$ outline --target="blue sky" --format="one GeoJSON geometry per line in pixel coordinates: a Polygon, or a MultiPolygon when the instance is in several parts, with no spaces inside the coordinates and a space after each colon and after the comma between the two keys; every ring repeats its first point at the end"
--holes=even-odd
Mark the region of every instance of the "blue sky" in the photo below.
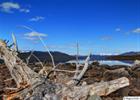
{"type": "Polygon", "coordinates": [[[80,48],[80,54],[84,55],[89,53],[90,51],[94,54],[115,54],[132,51],[140,51],[140,0],[0,0],[0,38],[4,39],[11,40],[11,33],[14,33],[17,38],[18,44],[20,50],[45,50],[40,41],[39,41],[37,36],[39,36],[43,39],[45,43],[51,50],[64,52],[70,54],[76,54],[76,48],[75,46],[78,41],[80,48]],[[29,31],[25,26],[34,29],[29,31]]]}

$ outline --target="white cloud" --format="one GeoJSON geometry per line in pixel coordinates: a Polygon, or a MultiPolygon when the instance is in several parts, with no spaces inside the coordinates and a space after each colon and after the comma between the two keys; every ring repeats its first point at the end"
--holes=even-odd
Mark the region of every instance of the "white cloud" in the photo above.
{"type": "Polygon", "coordinates": [[[36,38],[32,37],[24,37],[24,39],[31,40],[36,40],[36,38]]]}
{"type": "Polygon", "coordinates": [[[29,13],[31,11],[28,9],[20,9],[20,13],[21,12],[29,13]]]}
{"type": "Polygon", "coordinates": [[[120,32],[122,30],[120,28],[116,28],[115,30],[116,32],[120,32]]]}
{"type": "Polygon", "coordinates": [[[132,31],[134,33],[140,33],[140,28],[137,28],[132,31]]]}
{"type": "Polygon", "coordinates": [[[35,22],[40,21],[45,19],[46,18],[41,16],[38,16],[34,17],[28,20],[30,21],[34,21],[35,22]]]}
{"type": "Polygon", "coordinates": [[[18,3],[10,2],[4,2],[0,4],[0,9],[2,12],[9,13],[14,13],[14,10],[18,10],[18,11],[26,13],[30,12],[30,10],[28,9],[21,8],[21,7],[18,3]]]}
{"type": "Polygon", "coordinates": [[[37,44],[35,43],[39,43],[39,39],[36,37],[30,37],[26,36],[22,39],[30,40],[31,42],[37,44]]]}
{"type": "Polygon", "coordinates": [[[110,36],[104,36],[100,38],[102,39],[101,40],[105,41],[110,40],[113,38],[110,36]]]}
{"type": "Polygon", "coordinates": [[[24,34],[24,38],[23,36],[24,39],[32,41],[34,43],[38,43],[39,41],[39,37],[47,37],[47,35],[43,33],[35,32],[34,31],[29,33],[24,34]]]}
{"type": "Polygon", "coordinates": [[[26,38],[27,37],[38,37],[38,36],[42,37],[46,37],[47,35],[43,33],[35,32],[32,32],[24,34],[26,38]]]}
{"type": "Polygon", "coordinates": [[[16,10],[20,9],[20,5],[17,3],[7,2],[3,2],[5,3],[0,4],[1,11],[9,13],[13,13],[12,9],[13,10],[16,9],[16,10]]]}

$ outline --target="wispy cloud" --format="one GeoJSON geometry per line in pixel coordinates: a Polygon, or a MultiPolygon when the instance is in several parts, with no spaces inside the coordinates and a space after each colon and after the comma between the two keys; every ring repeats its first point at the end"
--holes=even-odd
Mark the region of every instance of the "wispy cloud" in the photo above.
{"type": "Polygon", "coordinates": [[[45,37],[48,36],[44,33],[35,32],[32,32],[24,34],[25,36],[30,37],[39,37],[37,36],[41,37],[45,37]]]}
{"type": "Polygon", "coordinates": [[[116,32],[120,32],[122,30],[120,28],[116,28],[115,30],[116,32]]]}
{"type": "Polygon", "coordinates": [[[38,41],[39,39],[39,37],[46,37],[48,36],[44,33],[42,33],[31,31],[33,32],[27,33],[24,34],[24,39],[30,40],[33,41],[38,41]]]}
{"type": "Polygon", "coordinates": [[[36,37],[31,37],[25,36],[22,38],[30,41],[35,44],[38,43],[39,43],[39,39],[36,37]]]}
{"type": "Polygon", "coordinates": [[[139,34],[140,34],[140,27],[138,28],[136,28],[132,30],[125,32],[126,35],[129,35],[134,34],[132,35],[136,34],[134,35],[139,34]]]}
{"type": "Polygon", "coordinates": [[[137,28],[135,29],[131,32],[136,33],[140,34],[140,28],[137,28]]]}
{"type": "Polygon", "coordinates": [[[24,39],[31,40],[31,41],[36,40],[37,40],[37,38],[25,36],[24,39]]]}
{"type": "Polygon", "coordinates": [[[4,2],[0,4],[0,11],[7,13],[14,13],[15,10],[17,10],[21,12],[28,13],[31,11],[28,9],[22,8],[18,3],[10,2],[4,2]]]}
{"type": "Polygon", "coordinates": [[[21,12],[29,13],[31,11],[28,9],[20,9],[20,13],[21,12]]]}
{"type": "Polygon", "coordinates": [[[100,40],[107,41],[112,39],[112,37],[110,36],[104,36],[100,38],[102,39],[100,40]]]}
{"type": "Polygon", "coordinates": [[[34,21],[35,22],[40,21],[45,19],[46,18],[41,16],[38,16],[34,17],[28,20],[30,21],[34,21]]]}

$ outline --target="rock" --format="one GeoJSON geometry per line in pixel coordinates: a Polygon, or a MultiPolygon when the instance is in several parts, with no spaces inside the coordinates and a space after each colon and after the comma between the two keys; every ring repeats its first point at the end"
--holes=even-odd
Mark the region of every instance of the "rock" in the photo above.
{"type": "Polygon", "coordinates": [[[134,65],[140,65],[140,60],[135,60],[134,65]]]}
{"type": "Polygon", "coordinates": [[[102,100],[100,96],[94,95],[93,95],[89,97],[88,100],[102,100]]]}
{"type": "Polygon", "coordinates": [[[131,86],[132,90],[134,88],[136,88],[140,90],[140,78],[135,78],[131,79],[130,83],[131,81],[131,86]]]}
{"type": "Polygon", "coordinates": [[[112,66],[105,64],[103,64],[98,67],[102,67],[109,70],[113,70],[121,68],[129,68],[131,66],[123,65],[112,65],[112,66]]]}
{"type": "Polygon", "coordinates": [[[125,68],[120,68],[118,69],[112,70],[108,70],[103,73],[103,80],[106,81],[112,80],[122,77],[128,77],[129,79],[130,76],[128,72],[128,71],[125,70],[125,68]]]}
{"type": "Polygon", "coordinates": [[[102,97],[103,100],[114,100],[110,97],[102,97]]]}
{"type": "Polygon", "coordinates": [[[134,65],[131,67],[132,71],[139,70],[140,70],[140,65],[134,65]]]}
{"type": "Polygon", "coordinates": [[[129,93],[130,96],[139,96],[140,94],[140,90],[136,88],[132,89],[129,93]]]}
{"type": "Polygon", "coordinates": [[[128,96],[130,90],[129,87],[125,87],[125,88],[120,89],[117,91],[116,91],[118,94],[117,98],[118,97],[122,96],[120,97],[127,96],[128,96]]]}
{"type": "Polygon", "coordinates": [[[91,65],[98,66],[99,66],[100,63],[97,61],[93,61],[91,64],[91,65]]]}
{"type": "Polygon", "coordinates": [[[114,70],[116,69],[123,68],[129,68],[131,66],[123,65],[114,65],[110,67],[113,69],[111,70],[115,69],[114,70]]]}
{"type": "Polygon", "coordinates": [[[135,65],[131,68],[132,70],[134,75],[138,78],[140,78],[140,65],[135,65]]]}
{"type": "Polygon", "coordinates": [[[59,64],[61,65],[57,66],[57,69],[68,70],[75,70],[76,68],[76,64],[74,63],[67,63],[63,64],[59,64]]]}
{"type": "Polygon", "coordinates": [[[107,69],[111,69],[111,66],[110,66],[106,64],[103,64],[98,67],[101,67],[107,69]]]}
{"type": "Polygon", "coordinates": [[[59,95],[54,94],[50,94],[49,96],[47,93],[43,99],[46,100],[60,100],[61,99],[59,95]]]}

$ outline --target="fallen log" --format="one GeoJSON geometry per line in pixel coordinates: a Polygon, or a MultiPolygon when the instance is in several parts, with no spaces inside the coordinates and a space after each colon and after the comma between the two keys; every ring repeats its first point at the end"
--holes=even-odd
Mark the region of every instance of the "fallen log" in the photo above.
{"type": "Polygon", "coordinates": [[[68,99],[66,100],[73,100],[71,99],[76,100],[81,100],[81,98],[85,98],[84,100],[89,96],[95,95],[102,96],[106,96],[115,91],[119,89],[124,87],[129,86],[130,83],[129,82],[128,78],[124,77],[114,80],[106,82],[94,83],[96,84],[89,85],[79,86],[75,86],[67,88],[64,88],[63,93],[63,99],[64,97],[68,99]]]}
{"type": "MultiPolygon", "coordinates": [[[[20,98],[24,100],[26,98],[35,98],[33,99],[39,98],[41,98],[37,100],[41,100],[45,98],[45,100],[48,100],[47,96],[49,99],[51,95],[54,95],[59,98],[61,98],[57,100],[65,100],[63,99],[70,100],[85,100],[90,96],[95,95],[102,96],[106,96],[115,91],[119,89],[124,87],[129,86],[129,80],[125,77],[123,77],[121,78],[107,82],[102,82],[90,85],[76,86],[69,86],[55,83],[55,84],[47,82],[46,84],[41,84],[36,87],[30,88],[32,87],[27,87],[21,90],[17,91],[13,92],[15,93],[11,93],[7,95],[6,94],[4,98],[7,98],[4,100],[10,100],[14,98],[20,98]],[[45,94],[45,91],[49,91],[47,92],[45,94]],[[50,89],[54,89],[53,91],[50,89]],[[44,92],[44,96],[43,94],[44,92]]],[[[52,99],[52,98],[50,99],[54,100],[56,99],[52,99]]]]}
{"type": "Polygon", "coordinates": [[[35,83],[33,82],[39,81],[39,75],[33,71],[18,57],[16,52],[9,48],[8,47],[6,43],[3,42],[5,41],[0,41],[0,52],[1,56],[9,70],[12,77],[15,81],[17,85],[18,88],[22,87],[22,85],[31,85],[35,83]]]}
{"type": "Polygon", "coordinates": [[[110,81],[106,82],[101,82],[90,86],[88,87],[92,87],[90,91],[90,95],[96,94],[100,96],[106,96],[115,91],[119,89],[130,85],[129,80],[128,78],[124,77],[110,81]]]}

